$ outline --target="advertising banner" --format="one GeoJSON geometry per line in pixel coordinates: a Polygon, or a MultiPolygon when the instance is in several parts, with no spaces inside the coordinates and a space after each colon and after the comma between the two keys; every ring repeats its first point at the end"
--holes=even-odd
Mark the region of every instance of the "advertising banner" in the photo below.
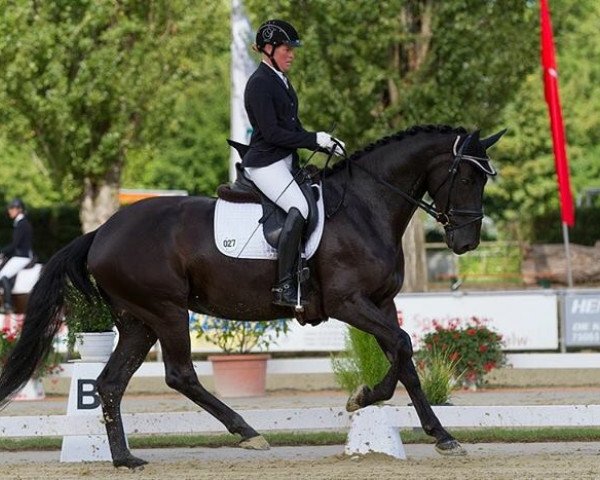
{"type": "Polygon", "coordinates": [[[564,301],[564,307],[565,345],[568,347],[595,347],[600,346],[600,292],[594,292],[592,293],[566,293],[564,301]]]}

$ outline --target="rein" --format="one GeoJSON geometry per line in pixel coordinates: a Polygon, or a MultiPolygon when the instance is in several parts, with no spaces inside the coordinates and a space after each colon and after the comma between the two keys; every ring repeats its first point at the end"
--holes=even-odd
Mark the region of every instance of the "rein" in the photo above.
{"type": "MultiPolygon", "coordinates": [[[[449,180],[450,184],[448,191],[448,197],[445,210],[443,212],[437,209],[434,201],[428,203],[420,199],[416,199],[402,190],[376,175],[359,163],[354,163],[354,165],[370,175],[374,180],[383,185],[402,197],[410,203],[423,210],[443,226],[446,231],[452,231],[465,227],[484,218],[483,210],[456,209],[450,206],[450,197],[460,162],[464,160],[472,161],[480,165],[479,162],[488,159],[463,154],[464,150],[470,144],[472,137],[470,133],[456,152],[456,146],[461,137],[458,136],[453,147],[454,156],[448,175],[431,196],[433,197],[449,180]],[[452,225],[452,219],[455,215],[473,217],[472,219],[459,225],[452,225]]],[[[346,182],[341,200],[334,212],[328,215],[328,219],[339,210],[346,192],[347,182],[346,182]]],[[[347,170],[349,175],[349,159],[345,157],[348,164],[347,170]]]]}

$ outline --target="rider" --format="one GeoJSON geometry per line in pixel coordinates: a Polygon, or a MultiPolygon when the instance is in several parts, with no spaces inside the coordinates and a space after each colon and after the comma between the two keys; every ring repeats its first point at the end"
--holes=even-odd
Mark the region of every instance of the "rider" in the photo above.
{"type": "Polygon", "coordinates": [[[293,25],[281,20],[269,20],[258,28],[254,50],[262,53],[262,61],[247,83],[244,97],[246,110],[253,130],[248,151],[243,158],[242,164],[249,179],[270,199],[288,213],[278,243],[278,282],[272,289],[274,296],[273,303],[284,306],[295,306],[297,302],[297,293],[293,274],[303,230],[309,211],[307,202],[293,175],[300,166],[296,148],[321,149],[341,155],[345,144],[325,132],[309,132],[304,129],[298,117],[298,99],[295,91],[286,75],[292,64],[295,56],[295,48],[302,44],[293,25]]]}
{"type": "Polygon", "coordinates": [[[32,244],[32,228],[25,214],[25,205],[19,198],[15,198],[8,204],[7,209],[9,217],[13,220],[13,229],[12,242],[0,250],[2,257],[9,257],[8,261],[4,264],[0,270],[0,285],[3,290],[4,305],[0,309],[0,313],[7,313],[12,312],[12,304],[11,300],[12,286],[12,280],[20,270],[24,269],[31,261],[33,257],[32,244]]]}

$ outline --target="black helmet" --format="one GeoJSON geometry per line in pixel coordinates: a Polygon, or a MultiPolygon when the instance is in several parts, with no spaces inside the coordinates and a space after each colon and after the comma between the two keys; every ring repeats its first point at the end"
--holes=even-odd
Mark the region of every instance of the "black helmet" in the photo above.
{"type": "Polygon", "coordinates": [[[19,198],[15,198],[11,200],[8,205],[7,208],[18,208],[22,210],[25,210],[25,206],[24,202],[20,199],[19,198]]]}
{"type": "Polygon", "coordinates": [[[258,50],[262,51],[266,44],[270,44],[274,47],[284,44],[293,47],[297,47],[301,46],[301,42],[295,28],[287,22],[280,20],[273,19],[265,22],[259,28],[256,35],[256,43],[258,50]]]}

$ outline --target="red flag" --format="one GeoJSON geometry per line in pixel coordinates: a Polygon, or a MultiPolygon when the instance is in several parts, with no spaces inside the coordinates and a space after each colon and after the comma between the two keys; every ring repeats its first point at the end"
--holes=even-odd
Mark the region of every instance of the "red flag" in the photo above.
{"type": "Polygon", "coordinates": [[[541,4],[541,52],[546,101],[548,105],[555,161],[560,198],[562,222],[571,227],[575,224],[574,206],[570,183],[568,160],[566,152],[565,136],[559,95],[558,78],[551,21],[547,0],[540,0],[541,4]]]}

